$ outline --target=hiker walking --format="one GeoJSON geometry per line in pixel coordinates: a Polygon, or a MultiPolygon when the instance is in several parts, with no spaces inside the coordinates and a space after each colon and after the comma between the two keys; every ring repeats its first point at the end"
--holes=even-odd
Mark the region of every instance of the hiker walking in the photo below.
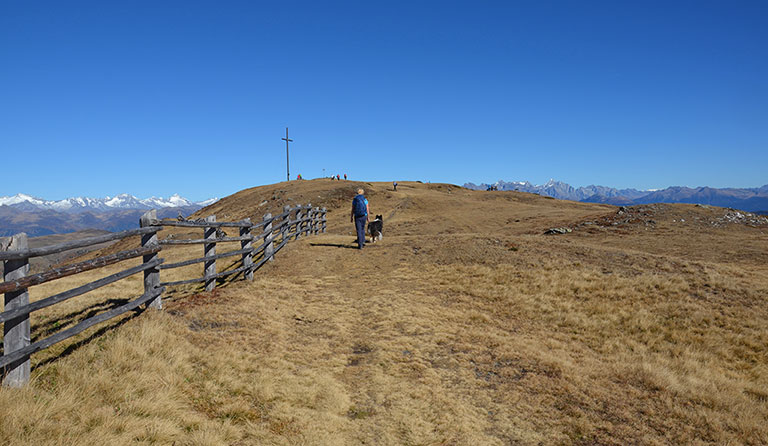
{"type": "Polygon", "coordinates": [[[395,181],[393,181],[393,190],[396,191],[397,189],[397,182],[395,181]]]}
{"type": "Polygon", "coordinates": [[[355,225],[357,235],[358,249],[362,249],[365,244],[365,229],[368,218],[369,210],[368,201],[364,195],[364,190],[361,188],[357,190],[357,194],[354,198],[352,203],[351,218],[355,225]]]}

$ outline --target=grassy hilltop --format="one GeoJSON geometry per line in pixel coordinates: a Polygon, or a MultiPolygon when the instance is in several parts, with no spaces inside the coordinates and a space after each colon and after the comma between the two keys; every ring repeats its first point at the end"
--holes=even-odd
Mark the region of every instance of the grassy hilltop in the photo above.
{"type": "MultiPolygon", "coordinates": [[[[208,294],[191,287],[175,289],[165,301],[165,310],[123,320],[33,356],[33,383],[26,390],[0,390],[0,444],[355,445],[485,445],[768,444],[768,223],[763,219],[727,209],[686,205],[644,205],[628,208],[554,200],[526,193],[472,191],[448,184],[401,183],[395,193],[390,184],[320,180],[285,182],[244,190],[203,209],[196,216],[216,214],[218,220],[261,219],[265,212],[279,213],[283,206],[308,203],[328,207],[328,233],[290,243],[249,282],[237,281],[208,294]],[[357,186],[366,189],[372,213],[384,215],[384,240],[361,251],[355,250],[348,210],[357,186]],[[543,235],[553,226],[573,229],[565,235],[543,235]]],[[[98,302],[141,294],[141,275],[32,316],[33,337],[76,323],[79,309],[102,310],[98,302]]],[[[104,269],[31,288],[33,300],[108,274],[104,269]]],[[[167,262],[201,255],[200,246],[162,251],[167,262]]],[[[163,273],[163,281],[200,275],[201,265],[163,273]]],[[[180,228],[162,231],[160,237],[190,231],[180,228]]],[[[105,250],[120,250],[122,242],[105,250]]]]}

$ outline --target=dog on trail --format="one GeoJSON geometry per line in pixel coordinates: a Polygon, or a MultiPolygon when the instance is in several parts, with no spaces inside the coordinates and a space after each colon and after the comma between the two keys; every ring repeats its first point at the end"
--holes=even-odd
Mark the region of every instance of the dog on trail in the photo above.
{"type": "Polygon", "coordinates": [[[368,231],[371,237],[372,243],[379,241],[383,238],[383,219],[381,215],[376,215],[376,218],[368,223],[368,231]]]}

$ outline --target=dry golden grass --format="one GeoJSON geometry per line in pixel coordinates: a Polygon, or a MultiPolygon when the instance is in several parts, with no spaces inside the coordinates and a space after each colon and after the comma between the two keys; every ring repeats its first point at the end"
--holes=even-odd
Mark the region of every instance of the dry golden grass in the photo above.
{"type": "MultiPolygon", "coordinates": [[[[768,444],[768,261],[768,228],[737,225],[717,228],[704,224],[718,212],[686,206],[660,207],[653,226],[629,224],[588,226],[564,236],[541,236],[546,228],[613,216],[615,207],[549,200],[528,194],[471,192],[449,185],[401,184],[395,194],[384,185],[319,180],[267,186],[237,193],[206,211],[235,220],[282,208],[287,198],[329,207],[329,233],[291,243],[250,282],[235,281],[212,293],[197,293],[194,285],[169,292],[164,312],[149,312],[90,330],[77,339],[33,356],[33,382],[26,389],[0,391],[0,441],[4,444],[306,444],[481,445],[768,444]],[[369,190],[372,212],[385,214],[385,240],[360,252],[353,249],[348,200],[360,184],[369,190]],[[676,224],[682,214],[690,224],[676,224]]],[[[138,276],[32,316],[35,334],[73,322],[76,313],[105,301],[139,296],[142,284],[138,276]]],[[[118,270],[114,265],[110,270],[84,274],[33,288],[33,300],[118,270]]],[[[168,262],[200,256],[198,246],[162,251],[168,262]]],[[[162,273],[164,282],[200,275],[202,265],[162,273]]]]}

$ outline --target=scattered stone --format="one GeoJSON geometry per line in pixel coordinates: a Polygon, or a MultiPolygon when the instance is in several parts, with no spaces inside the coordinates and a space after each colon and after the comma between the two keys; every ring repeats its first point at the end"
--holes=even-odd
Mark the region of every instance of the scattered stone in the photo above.
{"type": "Polygon", "coordinates": [[[572,232],[572,229],[565,227],[560,227],[556,228],[551,228],[544,232],[545,236],[546,235],[567,234],[572,232]]]}
{"type": "Polygon", "coordinates": [[[751,226],[768,225],[768,218],[766,217],[746,212],[729,209],[722,217],[712,221],[712,225],[716,227],[727,224],[743,224],[751,226]]]}

